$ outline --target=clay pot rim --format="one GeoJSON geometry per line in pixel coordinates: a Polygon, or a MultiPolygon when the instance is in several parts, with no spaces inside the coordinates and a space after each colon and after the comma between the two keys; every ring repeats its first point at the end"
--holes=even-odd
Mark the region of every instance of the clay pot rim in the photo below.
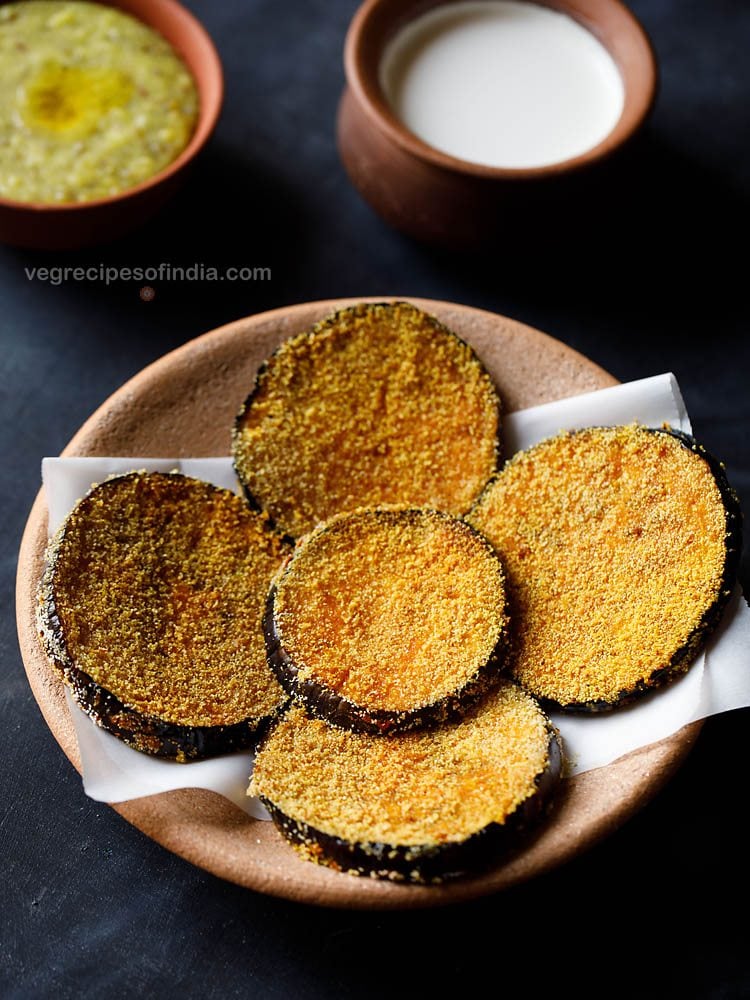
{"type": "MultiPolygon", "coordinates": [[[[456,173],[489,180],[519,181],[551,178],[587,167],[609,156],[630,139],[650,114],[656,99],[658,77],[657,62],[653,46],[645,30],[633,13],[619,0],[598,0],[595,16],[583,17],[573,0],[532,0],[532,2],[558,10],[571,16],[601,42],[614,60],[621,74],[625,91],[625,103],[620,118],[610,133],[597,145],[574,157],[537,167],[523,168],[494,167],[462,159],[441,151],[418,138],[392,112],[381,89],[377,75],[370,72],[368,54],[373,23],[389,0],[365,0],[350,23],[345,42],[344,64],[347,83],[375,128],[383,132],[406,153],[429,165],[456,173]],[[597,27],[602,12],[614,11],[623,21],[630,39],[640,50],[639,67],[629,69],[623,66],[597,27]]],[[[417,5],[414,18],[454,0],[429,0],[417,5]]],[[[412,19],[394,18],[393,34],[412,19]]]]}
{"type": "MultiPolygon", "coordinates": [[[[199,113],[195,130],[188,144],[178,157],[157,173],[116,194],[86,201],[57,203],[16,200],[0,196],[0,207],[36,215],[59,216],[117,204],[159,185],[177,173],[196,157],[206,144],[216,126],[223,102],[224,92],[224,79],[222,65],[216,48],[208,32],[194,14],[176,0],[150,0],[150,10],[163,13],[165,19],[179,26],[199,51],[208,79],[200,80],[182,53],[176,52],[193,78],[199,96],[199,113]]],[[[119,9],[161,34],[159,30],[141,16],[139,5],[131,0],[96,0],[101,4],[119,9]]]]}

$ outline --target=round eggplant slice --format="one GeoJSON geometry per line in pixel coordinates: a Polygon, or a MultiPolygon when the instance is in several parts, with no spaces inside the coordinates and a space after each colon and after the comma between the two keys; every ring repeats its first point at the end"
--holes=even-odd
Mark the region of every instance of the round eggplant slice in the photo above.
{"type": "Polygon", "coordinates": [[[437,723],[456,716],[487,690],[502,668],[508,629],[503,568],[490,543],[462,520],[430,509],[387,508],[359,511],[334,518],[302,541],[270,592],[264,628],[270,664],[288,692],[305,703],[311,713],[345,729],[382,735],[437,723]]]}
{"type": "Polygon", "coordinates": [[[181,761],[203,758],[255,745],[265,726],[287,700],[266,661],[262,625],[265,602],[271,580],[289,549],[267,521],[230,492],[178,474],[135,473],[113,478],[96,487],[76,505],[49,547],[47,567],[40,586],[38,617],[42,645],[82,708],[94,721],[140,751],[181,761]]]}
{"type": "Polygon", "coordinates": [[[737,497],[728,485],[722,466],[690,437],[671,430],[629,426],[592,428],[560,435],[515,456],[486,489],[468,519],[497,547],[506,568],[514,629],[510,661],[513,677],[537,697],[571,710],[602,711],[625,703],[686,669],[721,616],[735,578],[741,546],[741,516],[737,497]]]}
{"type": "Polygon", "coordinates": [[[407,303],[362,304],[341,311],[285,343],[259,370],[254,388],[236,420],[233,435],[234,466],[252,505],[267,511],[279,527],[291,537],[299,537],[333,515],[358,508],[394,504],[435,507],[458,515],[467,512],[497,467],[499,458],[499,399],[490,378],[471,348],[435,319],[407,303]]]}
{"type": "Polygon", "coordinates": [[[347,873],[418,883],[433,883],[483,868],[516,846],[546,811],[562,768],[559,739],[535,699],[512,683],[502,680],[492,693],[461,720],[434,730],[382,738],[343,731],[308,716],[301,706],[293,705],[274,727],[258,753],[249,792],[260,797],[281,833],[305,858],[347,873]]]}

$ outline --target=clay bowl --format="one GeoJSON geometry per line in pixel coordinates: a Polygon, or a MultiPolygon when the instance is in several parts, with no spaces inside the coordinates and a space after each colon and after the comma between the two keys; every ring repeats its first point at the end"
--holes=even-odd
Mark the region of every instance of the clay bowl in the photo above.
{"type": "Polygon", "coordinates": [[[391,226],[422,241],[450,247],[475,245],[494,235],[501,226],[528,218],[529,211],[544,215],[545,209],[572,197],[580,197],[589,190],[590,175],[628,143],[648,116],[656,96],[657,70],[653,49],[641,25],[619,0],[535,0],[575,18],[598,38],[614,59],[624,81],[624,109],[615,127],[598,145],[580,155],[547,166],[524,169],[496,168],[462,160],[433,148],[409,131],[391,111],[379,82],[379,66],[388,43],[410,21],[447,0],[366,0],[352,20],[345,43],[346,86],[339,105],[337,132],[340,155],[351,181],[365,199],[391,226]]]}
{"type": "Polygon", "coordinates": [[[82,203],[54,204],[16,201],[0,198],[0,242],[35,249],[72,249],[111,240],[140,225],[153,215],[179,186],[188,167],[205,145],[217,122],[223,98],[223,73],[217,52],[207,32],[190,12],[174,0],[98,0],[127,12],[163,35],[182,58],[195,79],[200,99],[199,115],[195,131],[188,145],[176,159],[160,172],[119,194],[82,203]]]}
{"type": "MultiPolygon", "coordinates": [[[[269,824],[252,818],[226,799],[205,789],[181,789],[114,804],[115,810],[147,836],[201,868],[250,889],[293,900],[320,905],[366,909],[398,909],[444,905],[494,893],[538,875],[578,855],[617,828],[655,795],[685,759],[702,725],[696,722],[658,743],[638,749],[607,766],[565,780],[552,818],[523,849],[482,874],[429,888],[350,876],[303,861],[269,824]]],[[[231,425],[260,365],[283,341],[356,300],[335,300],[291,306],[236,321],[184,345],[143,370],[105,401],[77,432],[64,451],[65,455],[196,457],[229,454],[231,425]]],[[[414,304],[435,315],[474,347],[496,382],[507,412],[616,384],[616,379],[569,347],[512,319],[452,303],[410,298],[414,304]]],[[[47,506],[41,492],[30,514],[19,553],[17,583],[17,619],[20,645],[29,682],[48,727],[74,767],[81,769],[78,745],[62,683],[45,658],[37,638],[36,597],[47,540],[47,506]]],[[[82,797],[83,791],[75,787],[70,794],[82,797]]]]}

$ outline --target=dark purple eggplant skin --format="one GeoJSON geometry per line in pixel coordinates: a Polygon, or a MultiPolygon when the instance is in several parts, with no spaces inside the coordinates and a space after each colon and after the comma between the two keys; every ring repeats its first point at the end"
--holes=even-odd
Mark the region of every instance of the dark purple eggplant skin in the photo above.
{"type": "MultiPolygon", "coordinates": [[[[63,628],[56,609],[54,582],[57,556],[64,538],[65,530],[64,524],[48,548],[46,565],[39,589],[37,616],[40,643],[50,663],[59,674],[83,712],[101,728],[111,733],[133,748],[150,755],[183,763],[255,748],[268,731],[270,725],[285,708],[287,702],[282,703],[272,715],[228,725],[208,726],[186,726],[143,714],[122,702],[117,696],[96,682],[76,665],[66,646],[63,628]]],[[[95,488],[101,489],[123,477],[115,477],[95,488]]]]}
{"type": "MultiPolygon", "coordinates": [[[[431,704],[404,711],[373,709],[354,703],[313,678],[300,679],[298,666],[285,648],[275,615],[275,605],[277,586],[275,582],[269,591],[263,623],[267,660],[278,681],[290,696],[304,705],[308,714],[339,728],[354,732],[385,736],[417,729],[428,728],[458,720],[492,688],[504,671],[509,641],[509,627],[503,628],[490,655],[464,687],[431,704]]],[[[481,533],[465,522],[460,522],[471,532],[477,536],[491,549],[490,544],[481,533]]],[[[282,578],[293,564],[293,555],[281,572],[282,578]]],[[[414,513],[423,513],[425,509],[415,508],[414,513]]],[[[436,516],[450,517],[435,511],[436,516]]]]}
{"type": "Polygon", "coordinates": [[[97,725],[111,733],[133,748],[150,755],[181,762],[202,759],[254,748],[267,730],[270,719],[249,720],[226,726],[184,726],[146,715],[128,706],[75,665],[68,655],[54,606],[54,600],[45,583],[40,601],[40,637],[49,661],[62,677],[80,707],[97,725]],[[50,640],[50,632],[56,633],[54,640],[50,640]]]}
{"type": "Polygon", "coordinates": [[[183,763],[222,755],[234,752],[254,749],[267,731],[271,720],[265,717],[255,722],[248,720],[233,725],[196,727],[182,726],[142,714],[126,705],[82,671],[74,667],[64,668],[59,661],[54,661],[80,707],[97,725],[111,733],[133,748],[150,755],[183,763]]]}
{"type": "Polygon", "coordinates": [[[325,865],[343,873],[415,884],[434,885],[482,871],[502,860],[525,843],[552,808],[562,769],[562,754],[558,733],[549,725],[549,744],[547,766],[536,778],[534,791],[507,818],[503,824],[492,823],[459,842],[423,845],[392,845],[380,843],[353,843],[318,830],[306,823],[289,817],[262,795],[260,800],[269,812],[279,832],[308,860],[325,865]]]}
{"type": "Polygon", "coordinates": [[[339,728],[355,732],[386,736],[415,729],[426,728],[458,720],[490,690],[503,670],[508,639],[506,630],[501,634],[491,656],[467,685],[460,690],[435,703],[405,711],[392,711],[361,706],[338,694],[321,683],[309,678],[300,679],[297,665],[284,648],[277,626],[274,613],[276,589],[273,585],[268,597],[263,625],[268,663],[282,686],[292,698],[303,703],[309,714],[339,728]]]}
{"type": "MultiPolygon", "coordinates": [[[[283,346],[282,343],[269,358],[261,364],[256,374],[252,388],[243,403],[236,417],[232,430],[232,461],[235,474],[242,488],[246,500],[251,509],[260,513],[265,512],[274,528],[282,533],[284,541],[294,544],[295,539],[277,525],[272,514],[263,507],[259,500],[252,492],[236,462],[234,443],[242,431],[246,415],[252,406],[258,393],[271,359],[277,355],[283,346]]],[[[344,315],[360,309],[389,308],[412,304],[402,300],[367,303],[346,307],[336,311],[319,321],[309,331],[310,335],[321,332],[338,321],[344,315]]],[[[490,376],[490,382],[495,392],[498,419],[497,432],[494,443],[495,459],[495,469],[499,468],[503,456],[502,435],[503,406],[497,388],[490,376]]],[[[429,316],[437,329],[448,334],[460,344],[468,348],[480,371],[486,372],[485,366],[471,346],[454,332],[430,314],[424,314],[429,316]]]]}
{"type": "MultiPolygon", "coordinates": [[[[623,690],[611,701],[600,700],[562,704],[548,699],[540,699],[545,710],[559,710],[571,713],[599,714],[631,704],[646,694],[676,678],[686,671],[690,663],[701,650],[721,620],[737,580],[743,545],[743,516],[738,496],[728,481],[724,464],[709,452],[690,435],[670,427],[657,428],[642,428],[650,433],[675,438],[688,450],[702,458],[711,472],[721,497],[725,516],[726,552],[722,575],[716,599],[706,610],[686,642],[677,649],[667,664],[655,670],[649,677],[632,688],[623,690]]],[[[486,490],[490,489],[496,477],[494,476],[476,502],[475,507],[486,490]]]]}

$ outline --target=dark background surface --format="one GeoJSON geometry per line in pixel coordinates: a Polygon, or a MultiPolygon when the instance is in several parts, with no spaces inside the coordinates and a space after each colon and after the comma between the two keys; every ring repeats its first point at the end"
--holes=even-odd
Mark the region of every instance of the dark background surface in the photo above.
{"type": "Polygon", "coordinates": [[[0,843],[0,997],[309,997],[504,992],[515,982],[532,995],[563,988],[612,996],[740,997],[750,995],[747,918],[749,851],[743,820],[747,780],[747,711],[710,719],[684,768],[661,795],[617,834],[575,863],[504,895],[444,911],[398,914],[353,914],[294,906],[224,884],[156,846],[105,806],[85,799],[80,781],[45,726],[28,687],[17,647],[12,594],[19,540],[39,482],[39,459],[59,452],[86,417],[120,384],[150,361],[201,332],[243,315],[297,301],[349,295],[428,296],[484,307],[528,322],[576,347],[624,381],[671,369],[678,375],[698,437],[724,460],[746,510],[750,509],[750,397],[746,296],[750,145],[748,141],[750,7],[745,0],[640,0],[631,4],[652,35],[661,65],[662,89],[655,115],[637,149],[574,220],[536,218],[506,234],[500,247],[478,258],[425,250],[387,229],[351,190],[336,156],[332,125],[342,81],[341,50],[353,0],[191,1],[221,50],[227,78],[227,103],[216,137],[184,192],[151,226],[116,244],[83,253],[50,255],[0,248],[0,373],[2,453],[2,565],[0,843]],[[135,266],[190,264],[271,267],[271,281],[251,283],[155,283],[155,301],[141,302],[138,282],[49,284],[27,281],[24,267],[101,262],[135,266]]]}

